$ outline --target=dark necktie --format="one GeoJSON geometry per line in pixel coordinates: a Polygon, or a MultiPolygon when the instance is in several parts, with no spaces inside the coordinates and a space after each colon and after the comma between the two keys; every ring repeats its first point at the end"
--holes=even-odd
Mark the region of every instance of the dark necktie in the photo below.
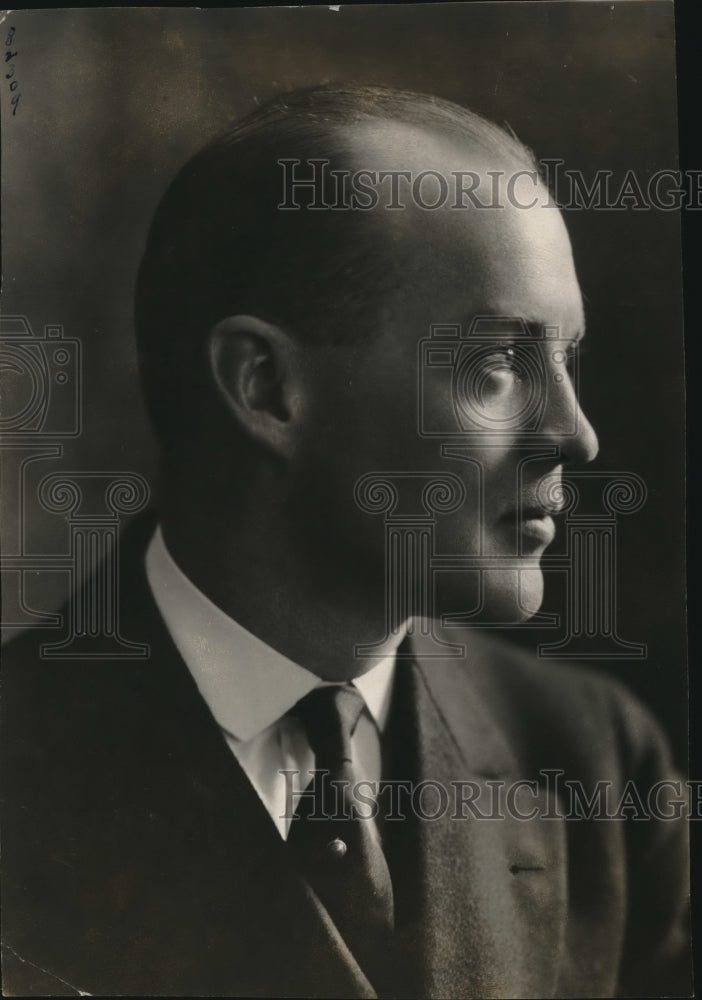
{"type": "Polygon", "coordinates": [[[288,842],[304,875],[322,901],[352,953],[372,983],[377,984],[383,977],[394,926],[392,882],[374,821],[357,815],[358,801],[351,792],[355,783],[367,778],[353,768],[351,739],[364,706],[362,695],[351,685],[336,685],[317,688],[299,702],[292,711],[303,723],[316,760],[314,781],[301,797],[291,826],[288,842]]]}

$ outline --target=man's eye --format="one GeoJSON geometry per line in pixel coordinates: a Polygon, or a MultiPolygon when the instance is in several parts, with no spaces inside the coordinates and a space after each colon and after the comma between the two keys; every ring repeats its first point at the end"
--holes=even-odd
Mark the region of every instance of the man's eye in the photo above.
{"type": "Polygon", "coordinates": [[[514,368],[516,364],[516,356],[514,348],[510,347],[497,349],[491,356],[495,360],[498,365],[501,361],[505,367],[514,368]]]}
{"type": "Polygon", "coordinates": [[[482,359],[483,373],[483,379],[487,382],[492,380],[496,389],[521,382],[523,375],[522,367],[519,363],[514,348],[506,347],[494,351],[482,359]]]}

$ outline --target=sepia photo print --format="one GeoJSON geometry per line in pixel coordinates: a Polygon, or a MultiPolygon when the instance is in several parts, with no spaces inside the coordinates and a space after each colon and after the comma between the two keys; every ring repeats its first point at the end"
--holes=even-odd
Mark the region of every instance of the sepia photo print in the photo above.
{"type": "Polygon", "coordinates": [[[676,117],[675,22],[672,0],[498,0],[494,2],[236,7],[57,8],[2,11],[3,306],[0,333],[2,497],[2,971],[5,996],[380,998],[552,998],[692,996],[688,829],[702,814],[702,783],[688,773],[681,212],[702,208],[702,173],[680,171],[676,117]]]}

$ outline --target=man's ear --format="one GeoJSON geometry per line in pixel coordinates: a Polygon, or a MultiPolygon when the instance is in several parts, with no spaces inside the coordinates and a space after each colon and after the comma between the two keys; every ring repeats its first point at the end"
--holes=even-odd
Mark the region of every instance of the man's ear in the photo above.
{"type": "Polygon", "coordinates": [[[243,430],[259,443],[283,457],[291,457],[298,439],[304,394],[300,376],[300,361],[301,345],[277,326],[259,318],[246,315],[236,315],[220,321],[211,329],[209,336],[209,356],[212,373],[224,404],[243,430]]]}

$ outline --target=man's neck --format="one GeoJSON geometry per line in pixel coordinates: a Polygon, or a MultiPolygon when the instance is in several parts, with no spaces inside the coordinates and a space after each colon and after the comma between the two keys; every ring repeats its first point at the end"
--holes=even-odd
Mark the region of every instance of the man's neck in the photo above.
{"type": "Polygon", "coordinates": [[[224,525],[218,530],[204,517],[196,519],[208,530],[194,530],[192,516],[185,524],[176,516],[167,513],[162,519],[162,530],[167,549],[184,574],[220,609],[274,649],[327,681],[350,680],[364,673],[396,649],[404,633],[403,626],[387,637],[383,589],[372,600],[367,589],[344,579],[341,571],[332,579],[318,580],[311,569],[310,561],[300,560],[281,537],[273,537],[269,531],[263,539],[256,530],[241,531],[236,525],[224,525]],[[356,655],[358,645],[380,642],[372,657],[356,655]]]}

